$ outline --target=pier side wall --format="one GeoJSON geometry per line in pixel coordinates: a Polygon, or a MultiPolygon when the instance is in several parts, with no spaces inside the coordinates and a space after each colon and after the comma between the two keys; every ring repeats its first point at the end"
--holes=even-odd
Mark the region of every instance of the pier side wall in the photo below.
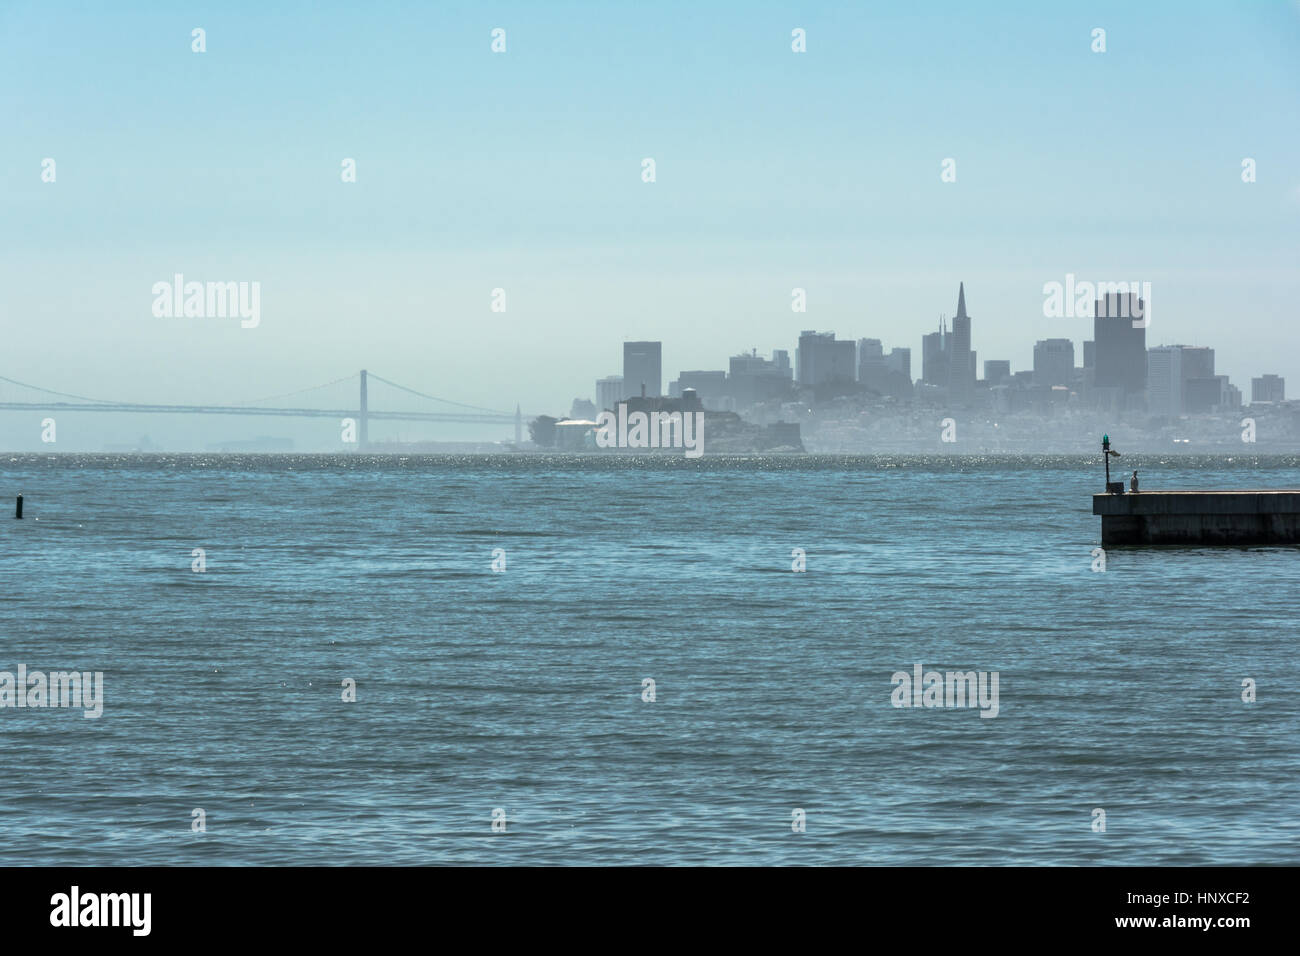
{"type": "Polygon", "coordinates": [[[1136,545],[1157,544],[1202,545],[1300,544],[1300,491],[1156,492],[1120,495],[1094,494],[1093,513],[1102,517],[1102,545],[1136,545]]]}

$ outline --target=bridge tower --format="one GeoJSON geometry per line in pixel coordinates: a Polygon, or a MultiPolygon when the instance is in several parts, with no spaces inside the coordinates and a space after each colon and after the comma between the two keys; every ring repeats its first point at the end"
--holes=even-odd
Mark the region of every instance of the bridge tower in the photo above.
{"type": "Polygon", "coordinates": [[[522,415],[520,405],[517,403],[514,426],[515,436],[515,445],[517,449],[522,445],[522,415]]]}
{"type": "Polygon", "coordinates": [[[368,403],[367,380],[367,370],[363,369],[360,372],[359,430],[359,446],[363,451],[368,445],[368,403]]]}

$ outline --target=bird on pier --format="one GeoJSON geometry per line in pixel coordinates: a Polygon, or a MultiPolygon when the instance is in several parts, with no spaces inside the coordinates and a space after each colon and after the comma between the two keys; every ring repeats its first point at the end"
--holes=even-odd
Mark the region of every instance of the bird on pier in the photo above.
{"type": "Polygon", "coordinates": [[[1134,469],[1130,482],[1130,492],[1135,494],[1139,492],[1139,487],[1138,472],[1134,469]]]}

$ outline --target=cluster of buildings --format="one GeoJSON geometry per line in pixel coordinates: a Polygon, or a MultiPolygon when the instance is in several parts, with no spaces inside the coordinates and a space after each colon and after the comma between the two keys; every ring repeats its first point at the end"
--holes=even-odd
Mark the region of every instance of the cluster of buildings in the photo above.
{"type": "MultiPolygon", "coordinates": [[[[790,398],[793,380],[788,353],[778,351],[770,361],[754,353],[732,357],[730,371],[685,371],[671,384],[667,396],[662,391],[662,346],[660,342],[624,342],[623,375],[611,375],[596,381],[596,404],[586,399],[575,399],[567,418],[555,420],[543,415],[530,426],[534,445],[566,451],[590,451],[603,446],[598,436],[600,415],[617,411],[620,421],[641,413],[651,422],[658,419],[683,420],[695,415],[697,450],[702,452],[707,441],[709,453],[748,453],[804,451],[798,422],[771,421],[760,424],[743,420],[735,408],[750,408],[774,398],[779,401],[790,398]]],[[[627,444],[626,449],[643,453],[676,446],[671,434],[648,445],[627,444]]]]}
{"type": "MultiPolygon", "coordinates": [[[[855,396],[875,400],[932,405],[997,413],[1042,412],[1064,404],[1109,414],[1142,413],[1162,419],[1240,409],[1244,396],[1225,376],[1216,372],[1213,348],[1177,344],[1148,346],[1144,302],[1136,293],[1108,293],[1095,301],[1093,338],[1082,343],[1081,355],[1070,338],[1049,338],[1035,343],[1032,368],[1013,372],[1009,359],[987,359],[980,378],[963,284],[959,285],[956,313],[950,326],[941,319],[938,330],[922,337],[920,377],[913,380],[910,348],[893,348],[886,352],[880,339],[837,339],[834,332],[802,331],[792,360],[788,351],[776,349],[768,359],[754,351],[730,357],[728,369],[682,370],[663,395],[662,343],[650,341],[624,342],[623,373],[597,380],[594,410],[589,401],[575,402],[574,413],[611,409],[627,399],[689,396],[711,411],[747,412],[761,407],[778,412],[787,402],[810,407],[855,396]]],[[[1274,374],[1252,379],[1250,402],[1279,404],[1285,401],[1284,380],[1274,374]]]]}
{"type": "MultiPolygon", "coordinates": [[[[737,411],[772,399],[787,400],[792,396],[794,379],[789,352],[777,349],[769,359],[758,356],[756,351],[731,357],[728,370],[690,370],[680,372],[678,378],[669,384],[667,397],[681,399],[690,389],[694,391],[706,408],[718,411],[737,411]]],[[[599,409],[613,409],[618,402],[631,398],[663,396],[661,342],[624,342],[623,374],[607,376],[596,381],[596,404],[599,409]]]]}

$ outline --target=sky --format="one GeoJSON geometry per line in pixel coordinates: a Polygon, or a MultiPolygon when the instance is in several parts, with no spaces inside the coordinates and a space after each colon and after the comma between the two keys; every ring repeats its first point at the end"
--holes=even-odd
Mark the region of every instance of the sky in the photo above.
{"type": "MultiPolygon", "coordinates": [[[[1043,285],[1056,280],[1151,282],[1149,344],[1207,345],[1249,400],[1249,378],[1272,371],[1300,391],[1300,267],[1300,3],[653,3],[210,3],[0,3],[0,375],[61,391],[123,401],[224,404],[305,388],[368,369],[412,388],[476,406],[559,415],[620,367],[623,339],[663,340],[665,384],[681,369],[723,368],[737,351],[793,349],[802,328],[911,348],[918,376],[921,336],[953,312],[963,280],[977,357],[1029,368],[1036,339],[1091,339],[1091,319],[1045,317],[1043,285]],[[261,321],[154,316],[154,284],[181,273],[187,281],[260,282],[261,321]],[[791,289],[806,289],[807,312],[791,311],[791,289]],[[793,29],[806,31],[806,53],[791,51],[793,29]],[[205,30],[206,53],[192,51],[194,28],[205,30]],[[493,289],[505,290],[505,312],[492,312],[493,289]],[[505,53],[491,51],[495,28],[505,30],[505,53]],[[943,160],[955,160],[956,181],[941,180],[943,160]],[[1254,159],[1255,182],[1242,182],[1242,161],[1254,159]],[[356,182],[343,182],[343,160],[355,160],[356,182]],[[643,182],[643,159],[655,160],[655,182],[643,182]],[[44,159],[55,160],[55,182],[42,181],[44,159]],[[1105,29],[1105,52],[1093,52],[1096,28],[1105,29]]],[[[229,419],[219,429],[226,438],[337,426],[229,419]]],[[[0,445],[27,448],[37,426],[0,411],[0,445]]],[[[418,436],[404,437],[508,439],[503,426],[435,427],[418,436]]],[[[147,425],[106,416],[94,428],[134,437],[147,425]]],[[[147,427],[168,435],[190,425],[149,420],[147,427]]]]}

